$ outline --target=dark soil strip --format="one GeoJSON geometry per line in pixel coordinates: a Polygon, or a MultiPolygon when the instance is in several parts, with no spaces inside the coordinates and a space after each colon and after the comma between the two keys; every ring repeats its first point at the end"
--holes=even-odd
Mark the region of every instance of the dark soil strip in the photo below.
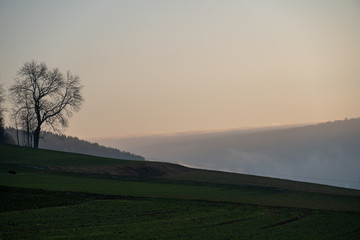
{"type": "Polygon", "coordinates": [[[223,222],[213,225],[208,226],[210,227],[214,227],[227,225],[236,223],[241,222],[247,221],[252,219],[254,218],[248,218],[244,219],[240,219],[224,222],[223,222]]]}
{"type": "Polygon", "coordinates": [[[275,224],[263,227],[260,229],[266,229],[275,227],[280,226],[291,223],[297,221],[304,219],[310,216],[311,215],[311,211],[306,211],[308,212],[305,212],[299,216],[294,218],[289,219],[275,224]]]}

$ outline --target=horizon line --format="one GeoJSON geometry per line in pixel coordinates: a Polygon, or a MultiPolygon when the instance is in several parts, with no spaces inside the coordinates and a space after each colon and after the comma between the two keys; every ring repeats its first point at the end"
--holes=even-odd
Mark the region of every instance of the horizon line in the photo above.
{"type": "Polygon", "coordinates": [[[197,135],[218,133],[222,133],[234,131],[254,130],[261,129],[283,127],[298,127],[318,124],[327,122],[329,121],[322,121],[318,122],[314,122],[292,123],[278,123],[259,125],[250,125],[241,127],[237,127],[217,129],[201,130],[186,131],[164,132],[157,132],[141,134],[131,134],[120,136],[112,136],[94,137],[86,138],[90,140],[111,139],[113,140],[118,139],[140,138],[153,137],[172,137],[176,136],[197,135]]]}

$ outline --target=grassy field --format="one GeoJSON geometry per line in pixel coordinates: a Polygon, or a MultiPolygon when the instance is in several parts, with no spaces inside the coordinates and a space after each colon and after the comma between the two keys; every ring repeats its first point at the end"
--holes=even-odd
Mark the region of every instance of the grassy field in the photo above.
{"type": "Polygon", "coordinates": [[[227,173],[189,169],[169,164],[125,161],[50,151],[21,148],[0,144],[0,204],[0,239],[360,239],[360,191],[283,180],[227,173]],[[115,172],[108,169],[119,168],[115,172]],[[10,169],[17,174],[9,174],[10,169]],[[130,172],[138,173],[131,177],[130,172]]]}

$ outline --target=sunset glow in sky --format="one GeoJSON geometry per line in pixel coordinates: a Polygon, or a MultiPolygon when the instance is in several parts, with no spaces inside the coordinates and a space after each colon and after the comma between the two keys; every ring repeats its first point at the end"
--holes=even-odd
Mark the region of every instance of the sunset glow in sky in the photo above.
{"type": "Polygon", "coordinates": [[[7,89],[12,83],[17,71],[25,61],[34,60],[47,63],[50,68],[57,67],[64,73],[67,69],[81,77],[85,101],[81,110],[73,116],[66,134],[82,138],[119,136],[203,130],[212,130],[276,124],[315,122],[360,116],[360,0],[304,0],[300,1],[278,0],[262,1],[258,0],[214,1],[210,0],[160,1],[112,1],[108,0],[102,1],[79,0],[75,1],[0,0],[0,82],[7,89]]]}

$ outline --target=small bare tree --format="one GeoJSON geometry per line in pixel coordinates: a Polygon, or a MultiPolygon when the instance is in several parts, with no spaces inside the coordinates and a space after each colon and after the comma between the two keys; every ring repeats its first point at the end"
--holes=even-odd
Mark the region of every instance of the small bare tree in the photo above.
{"type": "Polygon", "coordinates": [[[28,147],[32,147],[33,137],[33,133],[35,129],[36,125],[35,121],[36,121],[35,115],[30,101],[31,97],[27,95],[27,92],[23,91],[24,92],[18,92],[18,95],[12,95],[11,100],[13,108],[11,114],[15,124],[16,132],[17,143],[19,146],[19,133],[18,129],[21,128],[23,137],[22,136],[23,145],[28,147]]]}
{"type": "Polygon", "coordinates": [[[2,106],[3,103],[5,99],[4,96],[4,91],[2,85],[0,85],[0,142],[4,142],[5,140],[5,134],[4,121],[3,114],[4,110],[2,106]]]}
{"type": "Polygon", "coordinates": [[[68,127],[68,117],[72,116],[73,111],[77,111],[80,109],[83,99],[81,92],[80,78],[72,74],[68,71],[65,76],[56,68],[49,70],[45,63],[39,63],[32,61],[24,64],[18,72],[15,78],[15,84],[8,90],[10,91],[13,105],[13,117],[20,122],[28,133],[33,135],[34,148],[38,148],[41,129],[44,125],[56,132],[60,132],[62,128],[68,127]]]}

